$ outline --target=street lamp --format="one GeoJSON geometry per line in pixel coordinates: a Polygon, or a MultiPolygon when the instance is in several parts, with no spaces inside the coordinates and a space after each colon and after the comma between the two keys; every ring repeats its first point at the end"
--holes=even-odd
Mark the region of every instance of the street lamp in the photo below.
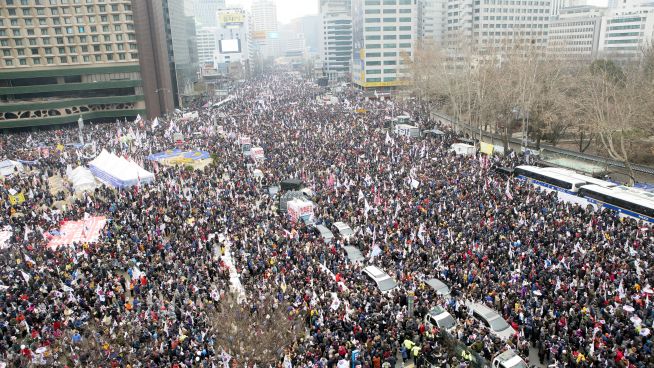
{"type": "Polygon", "coordinates": [[[82,132],[84,125],[84,123],[82,115],[80,115],[80,116],[77,122],[78,122],[79,139],[81,144],[84,145],[84,143],[83,132],[82,132]]]}

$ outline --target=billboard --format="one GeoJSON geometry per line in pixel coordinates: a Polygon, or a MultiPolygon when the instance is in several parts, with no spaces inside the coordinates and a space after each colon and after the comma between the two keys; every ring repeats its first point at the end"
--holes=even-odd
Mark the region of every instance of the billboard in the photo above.
{"type": "Polygon", "coordinates": [[[240,27],[245,21],[245,16],[241,13],[234,12],[232,13],[219,13],[219,21],[222,27],[226,28],[235,27],[240,27]]]}
{"type": "Polygon", "coordinates": [[[226,54],[229,53],[237,53],[241,52],[241,47],[240,40],[238,39],[229,39],[225,40],[220,40],[219,43],[219,47],[220,53],[226,54]]]}
{"type": "Polygon", "coordinates": [[[258,39],[256,40],[265,39],[267,38],[267,32],[263,31],[255,31],[257,32],[252,32],[252,39],[258,39]]]}

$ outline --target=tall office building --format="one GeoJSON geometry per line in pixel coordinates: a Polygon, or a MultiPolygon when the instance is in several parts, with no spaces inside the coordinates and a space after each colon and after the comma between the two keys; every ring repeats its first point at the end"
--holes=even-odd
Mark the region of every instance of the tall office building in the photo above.
{"type": "Polygon", "coordinates": [[[606,13],[606,8],[591,6],[576,6],[561,9],[556,17],[551,22],[549,26],[548,44],[547,51],[550,54],[562,59],[571,60],[591,60],[597,57],[602,20],[602,16],[606,13]]]}
{"type": "Polygon", "coordinates": [[[350,79],[352,52],[352,17],[351,0],[321,0],[320,5],[320,22],[321,26],[320,37],[320,56],[322,64],[323,75],[332,81],[350,79]]]}
{"type": "Polygon", "coordinates": [[[418,5],[418,38],[423,41],[440,45],[444,40],[447,23],[447,0],[419,0],[418,5]]]}
{"type": "Polygon", "coordinates": [[[299,32],[303,34],[305,39],[307,50],[308,48],[309,53],[315,54],[319,52],[320,46],[320,38],[321,26],[320,19],[319,15],[307,15],[296,19],[291,22],[297,25],[299,32]]]}
{"type": "Polygon", "coordinates": [[[202,27],[197,29],[196,36],[196,42],[198,53],[198,60],[200,64],[207,63],[213,63],[214,53],[217,49],[217,27],[202,27]]]}
{"type": "Polygon", "coordinates": [[[406,62],[412,60],[418,33],[417,10],[416,0],[352,0],[353,47],[352,82],[361,88],[379,88],[384,89],[393,88],[405,83],[404,79],[408,73],[406,62]]]}
{"type": "Polygon", "coordinates": [[[255,0],[252,5],[251,10],[250,27],[253,51],[259,58],[267,59],[279,56],[280,52],[280,46],[278,28],[276,4],[271,0],[255,0]]]}
{"type": "Polygon", "coordinates": [[[214,65],[220,75],[228,75],[232,77],[240,79],[249,74],[250,70],[250,36],[248,15],[242,8],[227,8],[218,11],[217,15],[216,44],[216,49],[213,56],[214,60],[214,65]]]}
{"type": "Polygon", "coordinates": [[[185,15],[184,11],[183,0],[162,0],[158,1],[134,1],[134,15],[136,31],[136,36],[141,56],[140,61],[143,78],[143,84],[149,117],[159,116],[172,112],[176,107],[184,106],[184,100],[191,97],[193,90],[193,85],[197,81],[199,68],[195,38],[195,25],[192,17],[185,15]]]}
{"type": "Polygon", "coordinates": [[[75,122],[81,116],[86,120],[122,118],[145,114],[146,108],[136,36],[132,2],[128,0],[108,2],[97,0],[89,0],[84,2],[32,0],[0,0],[0,128],[5,128],[60,124],[75,122]]]}
{"type": "Polygon", "coordinates": [[[213,27],[217,26],[216,19],[217,12],[221,9],[223,9],[226,7],[225,0],[193,0],[193,14],[197,23],[204,27],[213,27]]]}
{"type": "Polygon", "coordinates": [[[533,1],[495,0],[448,0],[447,9],[447,21],[446,40],[450,46],[454,47],[463,42],[472,42],[472,46],[485,49],[507,46],[515,42],[529,43],[535,47],[542,48],[547,47],[548,26],[552,9],[550,0],[533,1]]]}
{"type": "Polygon", "coordinates": [[[629,7],[621,7],[610,9],[604,17],[601,27],[598,52],[600,57],[607,58],[620,62],[626,62],[636,60],[642,56],[642,50],[644,47],[651,46],[654,41],[654,3],[642,3],[634,2],[633,6],[629,7]]]}

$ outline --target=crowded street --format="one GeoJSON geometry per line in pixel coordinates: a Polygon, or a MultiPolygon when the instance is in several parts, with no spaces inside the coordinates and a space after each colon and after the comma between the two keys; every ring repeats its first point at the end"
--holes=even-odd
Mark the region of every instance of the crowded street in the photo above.
{"type": "Polygon", "coordinates": [[[7,238],[0,241],[0,368],[9,367],[337,367],[489,367],[498,355],[510,349],[534,367],[653,367],[654,291],[654,239],[651,224],[558,200],[555,192],[545,192],[495,170],[524,164],[522,153],[457,155],[449,148],[462,137],[430,118],[427,107],[414,99],[382,99],[345,86],[326,103],[324,89],[291,73],[280,72],[240,84],[223,103],[201,101],[167,117],[110,123],[85,122],[82,147],[77,126],[0,134],[0,160],[20,161],[22,170],[3,177],[0,189],[0,226],[7,238]],[[67,179],[71,168],[88,165],[104,150],[154,173],[154,179],[119,188],[104,183],[88,191],[77,191],[67,179]],[[311,221],[305,221],[280,210],[285,181],[296,178],[312,208],[311,221]],[[203,167],[160,164],[151,155],[175,149],[208,152],[213,162],[203,167]],[[103,219],[93,240],[53,245],[66,222],[90,223],[93,218],[103,219]],[[411,137],[396,134],[385,125],[390,118],[408,115],[421,130],[440,129],[444,135],[411,137]],[[249,354],[274,326],[289,327],[289,338],[279,339],[270,354],[249,354]],[[501,335],[474,314],[471,306],[479,304],[498,312],[508,325],[501,335]],[[376,265],[398,284],[383,291],[363,270],[376,265]],[[426,317],[436,306],[453,316],[453,324],[445,329],[427,322],[426,317]],[[243,308],[242,325],[225,317],[225,303],[236,303],[243,308]],[[234,329],[260,317],[278,316],[285,323],[234,329]],[[264,157],[255,159],[244,154],[243,136],[262,149],[264,157]],[[248,348],[237,348],[225,334],[254,336],[248,348]],[[432,278],[442,281],[451,291],[442,294],[426,283],[432,278]],[[357,247],[363,258],[354,261],[346,251],[357,247]],[[352,235],[340,230],[340,221],[351,227],[352,235]],[[329,230],[334,237],[325,237],[319,225],[329,230]],[[22,193],[24,200],[14,201],[14,193],[22,193]]]}

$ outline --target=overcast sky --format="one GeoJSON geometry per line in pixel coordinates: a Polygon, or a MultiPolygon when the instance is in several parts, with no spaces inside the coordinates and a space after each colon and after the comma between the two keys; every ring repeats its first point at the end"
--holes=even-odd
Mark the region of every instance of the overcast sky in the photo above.
{"type": "MultiPolygon", "coordinates": [[[[287,23],[292,19],[307,15],[318,14],[318,0],[274,0],[277,5],[277,17],[279,22],[283,23],[287,23]]],[[[227,0],[227,5],[240,5],[249,10],[253,0],[227,0]]]]}

